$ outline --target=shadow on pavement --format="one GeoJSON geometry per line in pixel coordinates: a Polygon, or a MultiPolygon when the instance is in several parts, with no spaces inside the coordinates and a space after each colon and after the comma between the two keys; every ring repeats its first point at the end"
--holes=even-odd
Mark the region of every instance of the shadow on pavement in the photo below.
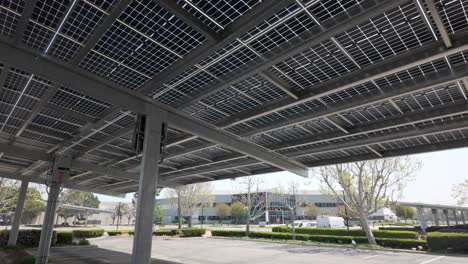
{"type": "MultiPolygon", "coordinates": [[[[59,247],[51,248],[50,258],[49,263],[85,264],[126,264],[130,263],[131,258],[131,254],[126,253],[92,246],[90,247],[87,246],[83,247],[76,246],[78,247],[59,247]]],[[[151,264],[180,264],[182,263],[169,261],[158,259],[153,258],[151,264]]],[[[35,251],[31,253],[35,253],[35,251]]]]}

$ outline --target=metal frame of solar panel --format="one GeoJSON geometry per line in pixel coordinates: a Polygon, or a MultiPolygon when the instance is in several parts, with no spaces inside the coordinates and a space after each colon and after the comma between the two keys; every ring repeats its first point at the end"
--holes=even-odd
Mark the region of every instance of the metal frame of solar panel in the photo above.
{"type": "Polygon", "coordinates": [[[114,195],[137,191],[141,155],[132,151],[131,139],[138,101],[169,112],[167,144],[159,171],[161,187],[172,186],[287,170],[297,173],[310,167],[468,146],[468,2],[463,0],[284,0],[280,1],[238,0],[159,0],[24,0],[20,1],[0,1],[0,152],[0,176],[45,183],[50,170],[51,154],[65,153],[73,157],[71,176],[64,186],[114,195]],[[197,126],[193,129],[183,122],[197,126]]]}

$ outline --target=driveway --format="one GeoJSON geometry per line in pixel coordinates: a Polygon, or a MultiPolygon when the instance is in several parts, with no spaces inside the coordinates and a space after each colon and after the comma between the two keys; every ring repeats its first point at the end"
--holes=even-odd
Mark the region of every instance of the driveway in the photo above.
{"type": "MultiPolygon", "coordinates": [[[[381,263],[402,264],[468,264],[468,257],[450,256],[431,254],[381,251],[365,249],[353,249],[349,248],[283,244],[263,242],[214,238],[175,238],[153,237],[152,256],[156,259],[188,264],[229,263],[309,263],[313,262],[324,264],[330,263],[363,264],[377,264],[381,263]]],[[[133,237],[112,237],[92,242],[101,249],[125,253],[131,253],[133,237]]]]}

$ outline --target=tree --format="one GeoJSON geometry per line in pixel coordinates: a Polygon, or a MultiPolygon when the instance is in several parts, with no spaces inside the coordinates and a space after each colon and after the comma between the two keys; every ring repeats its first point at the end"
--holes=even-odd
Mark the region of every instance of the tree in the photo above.
{"type": "Polygon", "coordinates": [[[228,216],[231,214],[231,209],[228,205],[224,203],[221,203],[216,205],[216,213],[218,217],[221,224],[222,224],[222,220],[223,220],[228,216]]]}
{"type": "Polygon", "coordinates": [[[159,203],[155,203],[154,212],[154,219],[155,223],[159,223],[162,222],[162,219],[164,215],[164,213],[159,203]]]}
{"type": "Polygon", "coordinates": [[[344,205],[338,205],[336,210],[337,212],[337,216],[342,217],[346,220],[350,220],[348,219],[359,217],[359,216],[356,212],[356,210],[348,210],[348,208],[344,205]]]}
{"type": "MultiPolygon", "coordinates": [[[[99,208],[100,202],[97,196],[92,193],[68,189],[61,193],[59,198],[60,204],[65,204],[86,207],[95,208],[99,208]]],[[[74,213],[70,213],[70,212],[66,210],[62,210],[59,214],[59,216],[63,217],[66,223],[67,218],[74,216],[74,213]]],[[[79,219],[84,219],[84,214],[78,214],[79,219]]]]}
{"type": "Polygon", "coordinates": [[[321,182],[328,188],[329,193],[346,206],[349,211],[356,212],[359,216],[362,226],[366,233],[370,244],[376,244],[375,238],[368,224],[367,216],[390,203],[390,201],[401,196],[402,191],[408,181],[414,178],[414,172],[420,168],[419,162],[416,162],[408,157],[400,157],[396,158],[392,158],[358,162],[321,167],[319,170],[321,182]],[[344,201],[341,194],[343,189],[348,201],[344,201]]]}
{"type": "Polygon", "coordinates": [[[13,212],[16,206],[17,199],[19,192],[19,185],[17,181],[12,180],[4,178],[0,178],[0,213],[4,213],[13,212]]]}
{"type": "Polygon", "coordinates": [[[291,181],[290,181],[287,186],[286,188],[282,187],[278,188],[276,192],[278,196],[282,197],[284,201],[284,207],[285,207],[290,211],[292,231],[292,239],[295,240],[296,236],[295,228],[296,228],[294,224],[296,215],[297,213],[297,208],[305,203],[304,202],[300,197],[298,194],[299,194],[299,186],[297,182],[291,181]]]}
{"type": "Polygon", "coordinates": [[[405,224],[407,221],[407,219],[413,219],[416,214],[416,213],[415,209],[409,206],[397,205],[395,207],[395,213],[397,216],[397,217],[405,220],[405,224]]]}
{"type": "Polygon", "coordinates": [[[29,187],[27,190],[25,202],[22,215],[23,220],[36,218],[35,217],[40,213],[38,209],[42,207],[44,203],[42,199],[41,194],[35,187],[29,187]]]}
{"type": "Polygon", "coordinates": [[[240,202],[236,202],[231,205],[231,216],[235,218],[236,220],[236,224],[238,224],[238,223],[239,218],[245,215],[245,207],[240,202]]]}
{"type": "Polygon", "coordinates": [[[256,177],[244,177],[239,180],[239,185],[241,188],[241,194],[234,197],[239,202],[243,205],[245,209],[246,219],[246,235],[248,236],[250,233],[250,222],[256,219],[265,214],[266,206],[267,201],[266,200],[265,193],[263,192],[264,188],[264,182],[262,178],[256,177]]]}
{"type": "MultiPolygon", "coordinates": [[[[19,185],[17,181],[10,180],[5,178],[0,178],[0,213],[5,213],[14,212],[16,207],[19,196],[19,185]]],[[[27,189],[22,216],[23,220],[35,218],[39,213],[38,209],[44,205],[40,192],[34,187],[30,187],[27,189]]]]}
{"type": "Polygon", "coordinates": [[[192,217],[198,208],[203,207],[211,207],[213,201],[213,197],[211,193],[211,183],[199,183],[197,184],[191,184],[183,186],[173,189],[169,192],[170,204],[172,208],[177,208],[178,213],[179,229],[181,228],[182,222],[182,217],[187,215],[188,219],[188,224],[190,228],[192,225],[192,217]]]}
{"type": "Polygon", "coordinates": [[[468,179],[465,180],[465,181],[457,185],[454,185],[452,188],[452,197],[457,200],[457,204],[461,206],[468,204],[468,179]]]}
{"type": "Polygon", "coordinates": [[[315,205],[316,204],[310,203],[304,209],[304,215],[310,218],[316,218],[320,213],[320,208],[315,205]]]}

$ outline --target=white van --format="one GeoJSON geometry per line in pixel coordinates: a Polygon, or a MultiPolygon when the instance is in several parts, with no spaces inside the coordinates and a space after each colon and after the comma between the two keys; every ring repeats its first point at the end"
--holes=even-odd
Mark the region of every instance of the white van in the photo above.
{"type": "Polygon", "coordinates": [[[338,217],[321,215],[319,216],[317,216],[317,221],[316,219],[317,227],[320,228],[346,228],[345,221],[342,217],[338,217]]]}

